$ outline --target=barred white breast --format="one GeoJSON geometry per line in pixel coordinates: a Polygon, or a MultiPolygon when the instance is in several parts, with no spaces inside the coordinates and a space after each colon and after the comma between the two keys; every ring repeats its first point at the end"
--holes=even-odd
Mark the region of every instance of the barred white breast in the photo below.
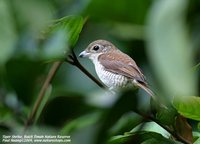
{"type": "Polygon", "coordinates": [[[113,72],[106,71],[104,67],[100,63],[98,60],[98,56],[96,56],[94,57],[89,58],[92,60],[93,64],[94,62],[96,72],[99,78],[108,88],[112,89],[121,88],[119,87],[124,87],[128,84],[129,80],[128,78],[122,75],[111,73],[113,72]]]}

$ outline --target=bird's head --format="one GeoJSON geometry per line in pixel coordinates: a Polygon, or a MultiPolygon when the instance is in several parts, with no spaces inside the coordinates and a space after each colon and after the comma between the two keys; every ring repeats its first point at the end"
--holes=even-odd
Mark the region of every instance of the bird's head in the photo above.
{"type": "Polygon", "coordinates": [[[89,44],[87,48],[79,54],[79,57],[87,57],[93,60],[99,56],[99,55],[109,52],[111,52],[117,48],[111,43],[105,40],[96,40],[89,44]]]}

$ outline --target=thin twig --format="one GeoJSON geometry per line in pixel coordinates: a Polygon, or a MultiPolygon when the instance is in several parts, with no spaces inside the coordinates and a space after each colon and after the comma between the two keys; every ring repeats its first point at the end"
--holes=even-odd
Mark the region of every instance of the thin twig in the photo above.
{"type": "Polygon", "coordinates": [[[38,95],[38,98],[37,98],[35,103],[34,104],[33,108],[29,116],[27,121],[26,122],[25,126],[25,130],[34,122],[36,114],[43,99],[46,91],[50,84],[53,78],[56,73],[56,72],[60,66],[63,62],[61,61],[57,62],[55,62],[52,66],[44,83],[38,95]]]}

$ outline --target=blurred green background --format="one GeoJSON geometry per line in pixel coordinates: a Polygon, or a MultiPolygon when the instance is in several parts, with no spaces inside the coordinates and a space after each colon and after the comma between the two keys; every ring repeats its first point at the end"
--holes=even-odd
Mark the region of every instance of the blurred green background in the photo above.
{"type": "MultiPolygon", "coordinates": [[[[105,39],[110,41],[116,45],[119,49],[128,54],[135,60],[144,73],[151,87],[163,102],[168,101],[172,102],[174,97],[181,97],[198,96],[200,93],[200,75],[199,71],[200,53],[200,2],[197,0],[119,0],[112,1],[102,0],[0,0],[0,134],[10,133],[22,133],[26,121],[53,62],[59,56],[64,56],[69,53],[69,46],[67,42],[63,41],[65,35],[44,36],[45,29],[57,19],[72,15],[81,16],[84,20],[88,18],[84,25],[77,41],[73,49],[77,55],[86,48],[88,44],[94,40],[101,39],[105,39]]],[[[129,132],[144,121],[141,117],[132,111],[137,108],[144,112],[150,111],[149,103],[150,99],[145,92],[140,89],[138,93],[133,91],[133,97],[126,93],[119,94],[118,96],[112,96],[100,88],[77,68],[68,63],[63,63],[57,72],[46,94],[48,100],[43,103],[44,108],[41,111],[36,122],[28,129],[28,133],[49,133],[70,135],[73,144],[82,144],[104,143],[113,136],[122,135],[126,132],[129,132]]],[[[194,131],[199,131],[198,124],[200,117],[195,115],[200,114],[200,100],[195,101],[199,103],[194,107],[189,107],[180,108],[178,104],[175,104],[176,110],[183,115],[191,119],[190,122],[194,131]],[[189,116],[185,114],[189,111],[189,116]]],[[[88,59],[79,59],[83,66],[97,78],[93,65],[88,59]]],[[[158,128],[154,128],[155,124],[151,124],[149,129],[163,135],[167,132],[158,128]]],[[[109,143],[121,143],[113,140],[109,143]]],[[[149,138],[145,136],[145,141],[149,138]]],[[[71,27],[76,28],[73,24],[71,27]]]]}

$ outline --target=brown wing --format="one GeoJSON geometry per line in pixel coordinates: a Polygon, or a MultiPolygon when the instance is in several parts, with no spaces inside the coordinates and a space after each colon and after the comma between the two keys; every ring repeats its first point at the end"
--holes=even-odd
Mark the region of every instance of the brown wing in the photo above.
{"type": "Polygon", "coordinates": [[[136,64],[134,60],[127,55],[118,50],[116,51],[117,50],[110,52],[101,55],[100,54],[99,59],[101,63],[105,68],[108,71],[125,76],[132,79],[136,79],[139,82],[146,84],[145,78],[138,66],[136,64]]]}

